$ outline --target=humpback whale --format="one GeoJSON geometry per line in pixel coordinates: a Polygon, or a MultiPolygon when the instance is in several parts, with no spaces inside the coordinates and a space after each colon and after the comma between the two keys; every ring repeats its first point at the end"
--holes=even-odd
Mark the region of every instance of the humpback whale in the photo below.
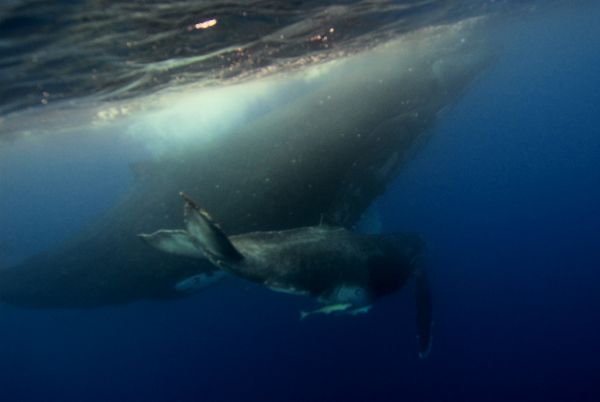
{"type": "MultiPolygon", "coordinates": [[[[184,229],[170,230],[163,229],[152,233],[138,235],[147,243],[160,251],[197,258],[206,259],[221,270],[278,291],[295,294],[311,296],[325,306],[313,312],[326,314],[343,311],[353,314],[365,312],[374,301],[403,287],[409,278],[414,278],[416,283],[417,328],[420,356],[425,357],[430,349],[431,337],[431,294],[425,270],[422,263],[424,243],[420,236],[412,234],[367,235],[355,233],[342,227],[325,225],[304,227],[280,231],[254,232],[227,237],[207,212],[198,207],[190,197],[181,193],[184,203],[184,229]]],[[[306,317],[309,313],[303,313],[302,318],[306,317]]]]}
{"type": "MultiPolygon", "coordinates": [[[[166,150],[160,157],[144,159],[133,165],[135,181],[114,205],[107,205],[105,212],[60,245],[0,270],[0,302],[35,308],[87,308],[145,300],[167,300],[184,296],[197,287],[193,277],[218,271],[208,262],[193,264],[167,253],[151,252],[137,239],[136,234],[179,224],[177,191],[185,189],[194,197],[202,195],[203,206],[218,216],[225,232],[232,234],[269,230],[282,230],[318,224],[323,215],[327,223],[351,228],[374,199],[382,194],[419,145],[425,143],[441,113],[458,99],[468,85],[490,61],[490,52],[484,47],[476,24],[460,23],[446,26],[430,27],[368,50],[298,72],[299,86],[316,76],[319,84],[296,93],[292,99],[217,137],[205,140],[193,129],[188,129],[189,142],[184,146],[166,150]]],[[[83,189],[73,189],[73,196],[86,200],[83,189]]],[[[115,131],[127,129],[116,124],[115,131]]]]}

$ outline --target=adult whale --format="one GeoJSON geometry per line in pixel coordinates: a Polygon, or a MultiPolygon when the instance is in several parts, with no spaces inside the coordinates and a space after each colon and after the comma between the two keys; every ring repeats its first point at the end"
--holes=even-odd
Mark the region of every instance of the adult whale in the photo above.
{"type": "Polygon", "coordinates": [[[353,313],[363,311],[377,299],[400,289],[410,277],[414,277],[416,282],[417,325],[420,356],[424,357],[428,354],[431,342],[431,321],[432,311],[431,294],[423,262],[424,243],[418,235],[404,234],[368,235],[354,233],[344,228],[324,225],[268,232],[255,232],[228,237],[218,226],[206,211],[200,209],[189,197],[182,193],[184,201],[184,216],[185,230],[159,230],[151,234],[140,234],[141,238],[156,249],[169,253],[208,260],[220,269],[256,283],[262,284],[274,290],[313,297],[326,306],[315,312],[346,311],[353,313]]]}
{"type": "Polygon", "coordinates": [[[178,192],[185,188],[191,196],[201,198],[204,206],[220,217],[224,230],[230,234],[316,225],[320,221],[351,228],[374,198],[382,194],[388,182],[394,178],[417,143],[423,143],[441,112],[454,102],[488,62],[490,54],[476,39],[482,37],[475,23],[464,21],[453,25],[426,28],[375,48],[300,73],[307,77],[319,73],[322,84],[244,125],[210,141],[192,141],[186,146],[134,167],[136,181],[119,202],[98,219],[59,247],[29,258],[18,265],[0,270],[0,301],[30,307],[79,308],[129,302],[142,299],[166,299],[181,296],[176,285],[187,278],[214,269],[210,264],[192,264],[165,253],[151,252],[136,238],[135,234],[177,225],[178,192]]]}

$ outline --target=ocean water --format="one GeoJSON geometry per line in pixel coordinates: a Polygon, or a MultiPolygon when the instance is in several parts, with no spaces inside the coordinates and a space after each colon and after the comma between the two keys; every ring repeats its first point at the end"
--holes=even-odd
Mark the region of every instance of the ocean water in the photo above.
{"type": "MultiPolygon", "coordinates": [[[[377,302],[368,314],[356,316],[320,316],[300,321],[298,312],[311,306],[307,299],[282,294],[233,278],[189,297],[171,300],[135,296],[143,284],[125,281],[132,294],[125,304],[92,296],[100,282],[89,283],[86,274],[104,270],[108,260],[124,272],[129,268],[95,253],[75,278],[29,277],[18,286],[39,291],[81,286],[91,301],[106,300],[81,307],[69,293],[70,306],[24,307],[9,300],[0,305],[0,401],[284,401],[598,401],[600,282],[600,130],[600,31],[596,21],[600,6],[592,1],[549,4],[500,2],[495,7],[479,2],[386,3],[387,9],[373,9],[358,1],[365,24],[347,23],[335,52],[303,46],[303,39],[315,26],[293,25],[306,20],[304,13],[323,17],[328,28],[332,18],[323,3],[307,2],[280,9],[268,2],[259,4],[253,20],[256,38],[290,23],[296,36],[256,70],[243,63],[231,77],[219,77],[220,67],[195,63],[183,65],[181,89],[166,70],[154,84],[127,86],[139,80],[137,67],[160,62],[146,59],[152,50],[140,47],[131,74],[118,61],[119,52],[104,53],[98,68],[101,83],[88,86],[86,73],[70,82],[58,79],[75,71],[63,65],[74,56],[67,51],[63,59],[27,71],[16,57],[2,67],[2,90],[15,95],[4,97],[0,128],[0,269],[23,269],[29,258],[43,252],[39,265],[57,269],[71,257],[70,240],[99,244],[98,237],[77,234],[106,230],[100,223],[136,183],[128,165],[174,152],[180,157],[187,146],[190,114],[215,133],[222,136],[335,80],[326,73],[310,81],[301,74],[314,63],[334,61],[370,51],[372,42],[380,43],[418,31],[416,49],[426,48],[431,32],[417,30],[439,22],[450,24],[487,13],[501,14],[483,22],[485,29],[467,37],[468,44],[485,31],[486,64],[445,103],[422,140],[412,145],[409,157],[386,183],[385,191],[374,199],[362,227],[383,232],[418,232],[428,243],[427,265],[434,299],[433,346],[428,358],[418,358],[411,286],[377,302]],[[232,79],[251,86],[252,102],[235,92],[212,95],[208,103],[187,95],[181,102],[199,102],[207,115],[169,109],[191,81],[210,82],[232,79]],[[32,83],[46,80],[60,87],[49,90],[48,103],[35,107],[44,88],[29,91],[32,83]],[[266,66],[290,80],[262,86],[266,66]],[[394,8],[399,4],[417,5],[421,8],[394,8]],[[111,74],[126,77],[111,83],[111,74]],[[7,75],[22,71],[21,79],[7,75]],[[54,107],[53,93],[61,93],[54,107]]],[[[157,17],[167,3],[156,3],[151,23],[160,42],[160,23],[204,21],[212,7],[225,17],[235,5],[211,1],[202,6],[201,18],[180,17],[179,2],[162,19],[157,17]]],[[[4,23],[3,53],[16,47],[14,38],[41,24],[38,16],[4,23]]],[[[94,32],[78,29],[80,20],[72,17],[43,48],[56,49],[66,33],[78,32],[87,41],[94,32]]],[[[239,42],[238,33],[229,32],[217,45],[182,46],[189,58],[239,42]]],[[[104,51],[127,19],[109,19],[99,28],[115,29],[98,41],[104,51]]],[[[113,6],[115,14],[142,12],[113,6]]],[[[111,9],[109,2],[90,2],[94,7],[111,9]]],[[[216,139],[194,138],[208,148],[216,139]]],[[[159,190],[178,178],[167,175],[159,190]]],[[[224,200],[234,208],[249,203],[224,200]]],[[[173,61],[177,55],[166,52],[162,58],[173,61]]],[[[424,58],[438,57],[438,47],[424,58]]],[[[140,264],[152,264],[152,253],[140,264]]],[[[340,119],[356,119],[355,111],[340,119]]]]}

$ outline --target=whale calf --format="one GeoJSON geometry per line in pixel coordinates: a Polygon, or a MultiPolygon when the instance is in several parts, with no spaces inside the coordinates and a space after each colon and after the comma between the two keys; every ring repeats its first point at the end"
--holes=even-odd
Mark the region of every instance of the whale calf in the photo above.
{"type": "Polygon", "coordinates": [[[428,281],[422,262],[424,243],[420,236],[412,234],[365,235],[353,232],[342,227],[323,225],[276,231],[247,233],[229,237],[224,233],[207,212],[198,207],[191,198],[181,193],[184,203],[184,229],[172,230],[159,230],[153,233],[138,235],[149,245],[164,252],[209,260],[213,264],[224,271],[275,290],[295,294],[311,296],[325,306],[312,313],[348,312],[352,314],[368,311],[369,306],[377,299],[401,289],[411,277],[416,283],[417,328],[420,356],[425,357],[430,350],[432,305],[428,281]]]}

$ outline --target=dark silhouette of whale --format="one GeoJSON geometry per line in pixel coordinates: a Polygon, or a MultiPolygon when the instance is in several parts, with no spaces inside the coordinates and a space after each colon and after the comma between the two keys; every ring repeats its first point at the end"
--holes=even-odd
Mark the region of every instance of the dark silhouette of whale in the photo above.
{"type": "Polygon", "coordinates": [[[170,149],[159,158],[137,163],[131,167],[136,179],[129,190],[101,216],[59,246],[28,258],[17,265],[0,267],[0,302],[34,308],[86,308],[144,300],[167,300],[183,296],[190,277],[217,272],[209,262],[190,264],[185,259],[164,253],[151,253],[134,235],[179,224],[177,191],[187,189],[192,196],[202,196],[203,206],[218,216],[225,232],[232,234],[269,230],[282,230],[320,224],[320,219],[330,224],[351,228],[374,199],[382,194],[418,147],[425,143],[439,116],[460,97],[467,86],[491,60],[489,51],[478,39],[484,37],[468,23],[417,32],[412,36],[344,59],[316,72],[323,75],[322,82],[309,92],[301,93],[243,125],[210,141],[203,141],[195,137],[182,148],[170,149]]]}
{"type": "Polygon", "coordinates": [[[159,230],[151,234],[140,234],[141,239],[161,251],[198,258],[205,258],[220,269],[253,282],[262,284],[274,290],[314,297],[329,308],[322,308],[320,312],[338,311],[361,312],[376,299],[394,292],[403,287],[409,278],[413,277],[416,281],[417,324],[420,356],[425,357],[430,349],[431,337],[431,295],[425,270],[422,263],[424,243],[419,236],[412,234],[367,235],[355,233],[341,227],[321,225],[278,231],[256,232],[227,237],[206,211],[201,209],[185,194],[181,193],[184,200],[184,216],[185,230],[159,230]]]}

